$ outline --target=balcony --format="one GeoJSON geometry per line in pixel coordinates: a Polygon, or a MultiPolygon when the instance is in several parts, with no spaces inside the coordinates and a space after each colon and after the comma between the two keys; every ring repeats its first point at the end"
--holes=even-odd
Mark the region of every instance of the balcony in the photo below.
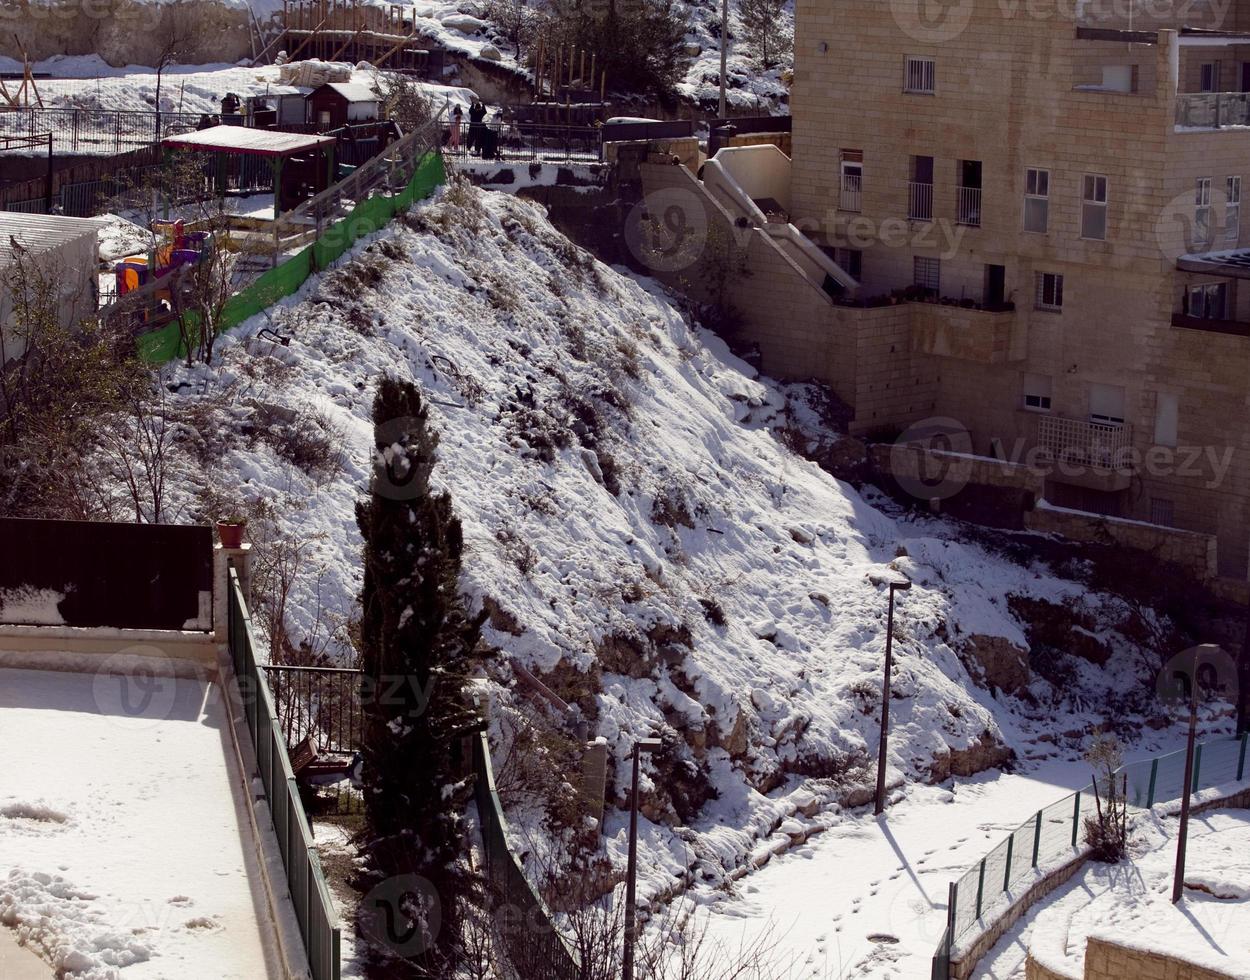
{"type": "Polygon", "coordinates": [[[1012,333],[1016,326],[1017,318],[1013,308],[987,309],[943,303],[924,302],[912,304],[911,345],[914,352],[984,364],[1006,363],[1014,359],[1012,355],[1012,333]]]}
{"type": "Polygon", "coordinates": [[[844,173],[841,178],[841,192],[839,206],[842,211],[861,212],[861,202],[862,174],[854,174],[844,173]]]}
{"type": "Polygon", "coordinates": [[[981,188],[960,186],[957,190],[957,199],[956,222],[960,225],[975,227],[981,227],[981,188]]]}
{"type": "Polygon", "coordinates": [[[1228,92],[1224,93],[1190,93],[1178,95],[1176,99],[1175,125],[1179,129],[1212,130],[1242,127],[1250,127],[1250,92],[1228,92]]]}
{"type": "Polygon", "coordinates": [[[1174,313],[1171,322],[1173,327],[1245,337],[1250,337],[1250,322],[1200,317],[1192,316],[1180,313],[1174,313]]]}
{"type": "Polygon", "coordinates": [[[908,181],[908,212],[907,216],[909,220],[929,222],[933,220],[933,187],[932,183],[908,181]]]}
{"type": "Polygon", "coordinates": [[[1036,445],[1040,458],[1055,463],[1048,476],[1058,482],[1109,492],[1124,490],[1130,486],[1133,476],[1131,457],[1134,427],[1125,423],[1118,424],[1095,422],[1046,414],[1037,418],[1036,445]]]}

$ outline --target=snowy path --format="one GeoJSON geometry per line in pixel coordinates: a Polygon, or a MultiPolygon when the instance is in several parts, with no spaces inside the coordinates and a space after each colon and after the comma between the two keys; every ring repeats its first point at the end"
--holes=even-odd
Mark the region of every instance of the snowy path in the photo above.
{"type": "Polygon", "coordinates": [[[206,682],[156,677],[144,685],[118,676],[0,669],[0,923],[13,927],[54,966],[79,980],[211,977],[261,980],[271,974],[264,947],[272,935],[260,927],[265,900],[257,888],[238,772],[228,762],[224,711],[217,689],[206,682]]]}
{"type": "Polygon", "coordinates": [[[956,782],[954,789],[912,784],[880,821],[870,815],[850,817],[740,881],[736,896],[719,898],[709,906],[708,943],[735,954],[765,934],[780,978],[918,978],[930,976],[931,959],[945,924],[948,885],[1031,813],[1089,781],[1088,767],[1081,763],[1045,763],[1025,776],[990,773],[956,782]]]}

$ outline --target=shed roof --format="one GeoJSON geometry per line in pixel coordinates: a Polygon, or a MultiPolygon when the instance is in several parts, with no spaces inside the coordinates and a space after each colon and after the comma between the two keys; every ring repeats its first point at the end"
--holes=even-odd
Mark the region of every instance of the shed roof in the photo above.
{"type": "Polygon", "coordinates": [[[104,222],[100,220],[60,216],[0,211],[0,267],[6,266],[11,262],[14,252],[12,241],[16,241],[19,246],[33,254],[50,251],[89,235],[95,235],[104,222]]]}
{"type": "Polygon", "coordinates": [[[336,142],[334,137],[283,132],[239,126],[220,125],[196,132],[170,137],[162,141],[162,146],[209,152],[224,152],[267,157],[285,157],[336,142]]]}
{"type": "Polygon", "coordinates": [[[366,85],[357,83],[328,82],[317,88],[310,96],[325,89],[330,89],[342,96],[349,102],[376,102],[380,101],[379,95],[366,85]]]}

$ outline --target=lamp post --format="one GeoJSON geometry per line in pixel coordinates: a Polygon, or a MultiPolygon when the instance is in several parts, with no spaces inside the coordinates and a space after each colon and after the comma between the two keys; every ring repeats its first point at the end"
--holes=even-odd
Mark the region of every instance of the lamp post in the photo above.
{"type": "Polygon", "coordinates": [[[657,738],[643,738],[634,743],[632,755],[632,784],[627,867],[625,918],[624,923],[623,980],[634,980],[634,949],[636,926],[637,828],[640,762],[642,753],[650,754],[662,748],[662,741],[657,738]]]}
{"type": "Polygon", "coordinates": [[[889,595],[888,606],[887,635],[884,672],[881,719],[874,815],[880,815],[884,809],[890,701],[891,695],[892,663],[892,641],[895,595],[895,591],[905,591],[911,588],[911,582],[904,578],[873,576],[872,581],[878,585],[887,584],[889,595]]]}
{"type": "Polygon", "coordinates": [[[722,0],[722,16],[720,46],[720,74],[719,97],[719,117],[723,120],[727,118],[727,85],[726,81],[727,67],[728,33],[729,29],[728,20],[728,0],[722,0]]]}
{"type": "Polygon", "coordinates": [[[1190,814],[1195,753],[1198,695],[1200,683],[1199,674],[1204,654],[1214,654],[1220,652],[1220,647],[1213,644],[1203,644],[1190,650],[1193,656],[1191,672],[1187,675],[1182,671],[1176,671],[1174,678],[1188,695],[1189,707],[1188,731],[1182,802],[1177,838],[1177,847],[1172,898],[1173,905],[1179,902],[1183,895],[1188,826],[1190,814]]]}

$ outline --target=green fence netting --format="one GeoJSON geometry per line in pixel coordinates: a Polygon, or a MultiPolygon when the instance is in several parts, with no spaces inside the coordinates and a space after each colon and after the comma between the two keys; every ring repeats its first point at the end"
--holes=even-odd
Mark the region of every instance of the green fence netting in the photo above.
{"type": "MultiPolygon", "coordinates": [[[[399,213],[406,210],[416,201],[427,197],[447,179],[442,155],[429,152],[416,169],[412,178],[400,193],[394,196],[376,195],[358,203],[346,217],[327,228],[316,241],[289,259],[264,273],[228,301],[222,311],[224,329],[232,329],[287,296],[294,294],[312,274],[325,269],[347,252],[359,239],[382,229],[399,213]]],[[[179,325],[175,320],[158,330],[139,336],[136,341],[140,356],[148,363],[162,364],[186,354],[179,325]]],[[[194,333],[196,318],[189,314],[186,319],[190,333],[194,333]]]]}

